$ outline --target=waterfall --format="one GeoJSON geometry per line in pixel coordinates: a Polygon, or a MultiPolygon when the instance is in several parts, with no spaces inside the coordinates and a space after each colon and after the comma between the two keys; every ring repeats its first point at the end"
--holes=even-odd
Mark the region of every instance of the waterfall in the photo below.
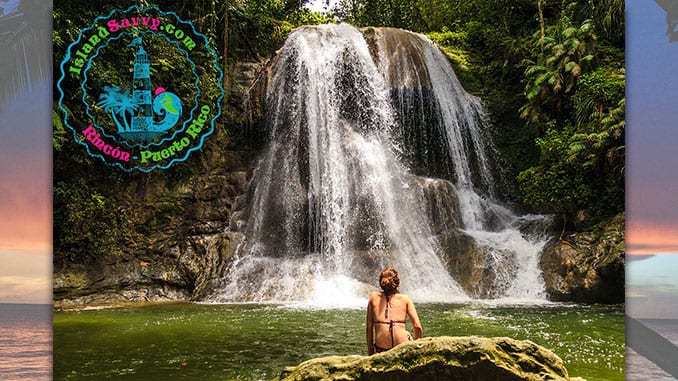
{"type": "Polygon", "coordinates": [[[247,301],[303,301],[323,305],[363,304],[368,292],[377,288],[377,276],[384,267],[395,267],[401,274],[401,291],[420,301],[457,301],[472,298],[545,298],[538,264],[539,254],[548,237],[541,227],[542,216],[518,216],[495,201],[490,159],[493,150],[483,129],[487,124],[481,101],[464,90],[444,54],[423,35],[390,28],[371,28],[361,32],[348,24],[301,27],[293,32],[275,58],[268,78],[266,104],[267,146],[250,182],[251,191],[242,229],[244,237],[221,279],[221,284],[207,300],[216,302],[247,301]]]}

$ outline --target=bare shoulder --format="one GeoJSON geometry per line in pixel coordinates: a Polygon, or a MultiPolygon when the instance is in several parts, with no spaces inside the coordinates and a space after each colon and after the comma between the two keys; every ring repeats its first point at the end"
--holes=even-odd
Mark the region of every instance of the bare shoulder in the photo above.
{"type": "Polygon", "coordinates": [[[380,298],[381,293],[377,291],[372,291],[369,297],[369,302],[372,303],[380,298]]]}
{"type": "Polygon", "coordinates": [[[413,303],[411,298],[406,294],[398,294],[399,298],[404,302],[409,304],[413,303]]]}

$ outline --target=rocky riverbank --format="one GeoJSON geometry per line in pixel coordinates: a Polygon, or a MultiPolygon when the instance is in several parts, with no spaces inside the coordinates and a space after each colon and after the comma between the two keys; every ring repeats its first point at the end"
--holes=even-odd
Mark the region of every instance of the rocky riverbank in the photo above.
{"type": "MultiPolygon", "coordinates": [[[[142,239],[139,247],[127,247],[128,254],[110,254],[104,257],[99,257],[95,263],[72,264],[56,269],[54,276],[54,305],[59,308],[73,308],[131,302],[180,301],[198,300],[205,295],[219,277],[219,272],[229,260],[242,236],[235,232],[223,232],[229,225],[227,221],[211,231],[202,231],[187,237],[183,245],[171,236],[176,226],[168,226],[166,235],[160,234],[142,239]],[[145,252],[143,256],[135,256],[135,252],[145,252]]],[[[624,303],[624,215],[619,215],[597,232],[590,232],[567,236],[562,240],[555,239],[543,250],[541,266],[548,296],[552,301],[572,301],[584,303],[624,303]]],[[[197,214],[210,209],[213,204],[191,201],[197,214]]],[[[459,256],[460,268],[470,268],[473,264],[473,256],[459,256]]],[[[239,194],[243,194],[246,187],[244,176],[240,176],[238,181],[232,181],[239,194]]],[[[221,208],[225,211],[221,222],[237,215],[226,208],[221,208]]],[[[213,195],[213,201],[228,199],[221,191],[213,195]]],[[[191,220],[180,220],[182,226],[191,225],[191,220]]],[[[467,279],[460,275],[459,280],[467,279]]]]}
{"type": "Polygon", "coordinates": [[[549,298],[554,301],[570,301],[588,303],[623,303],[625,275],[624,271],[625,255],[625,219],[623,214],[619,214],[595,231],[568,235],[562,240],[555,240],[545,248],[541,258],[541,267],[549,298]]]}

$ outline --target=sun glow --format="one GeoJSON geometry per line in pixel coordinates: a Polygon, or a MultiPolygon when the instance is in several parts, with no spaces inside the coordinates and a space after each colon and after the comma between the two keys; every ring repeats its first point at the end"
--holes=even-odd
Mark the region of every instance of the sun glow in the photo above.
{"type": "Polygon", "coordinates": [[[635,223],[630,222],[627,224],[626,239],[626,247],[627,253],[631,255],[638,254],[663,254],[678,253],[678,226],[652,224],[639,222],[635,223]]]}

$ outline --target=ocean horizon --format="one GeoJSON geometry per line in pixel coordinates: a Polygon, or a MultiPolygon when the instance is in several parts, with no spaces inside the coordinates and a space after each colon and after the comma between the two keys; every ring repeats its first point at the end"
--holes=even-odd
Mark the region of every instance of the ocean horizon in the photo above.
{"type": "Polygon", "coordinates": [[[52,304],[44,304],[0,303],[0,360],[0,379],[4,381],[43,381],[52,379],[52,304]]]}

